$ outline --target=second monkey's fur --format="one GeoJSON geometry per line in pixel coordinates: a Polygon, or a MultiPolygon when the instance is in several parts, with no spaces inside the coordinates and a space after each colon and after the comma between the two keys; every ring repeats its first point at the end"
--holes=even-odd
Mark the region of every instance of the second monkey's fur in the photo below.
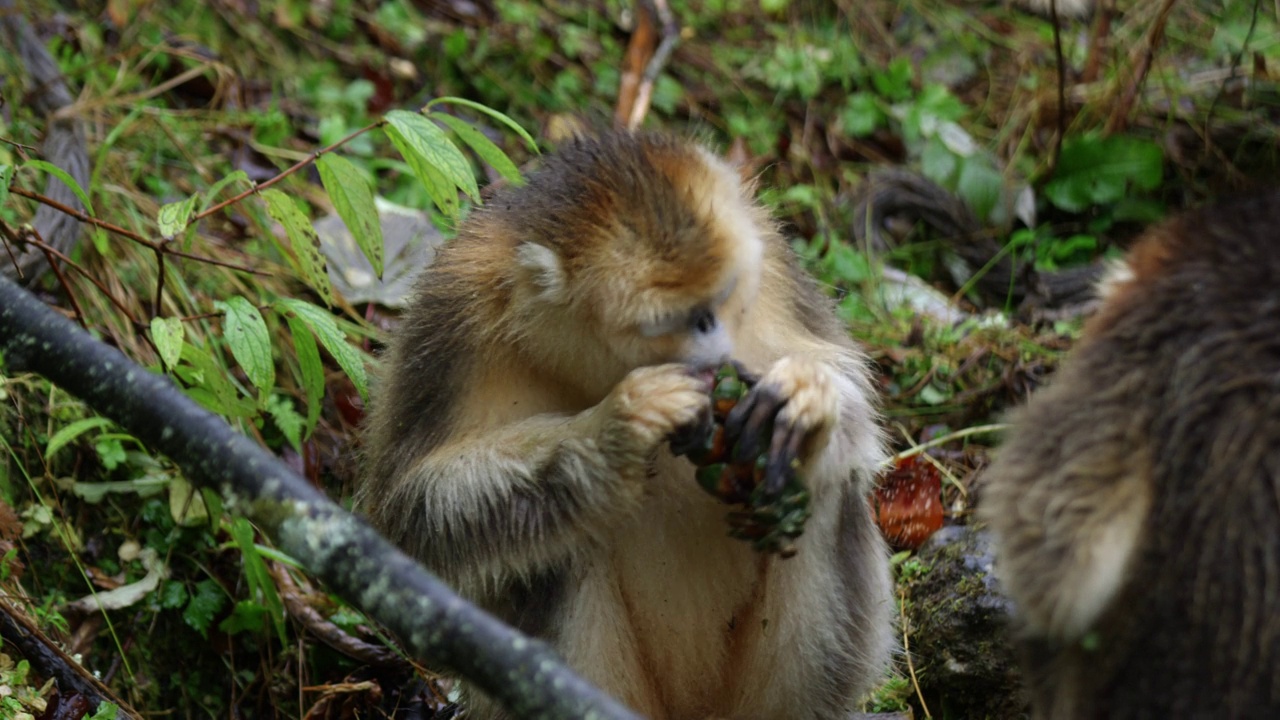
{"type": "Polygon", "coordinates": [[[1280,191],[1197,210],[1154,229],[1130,251],[1126,264],[1105,287],[1102,307],[1051,384],[1012,417],[1014,428],[986,477],[981,507],[997,537],[997,572],[1019,609],[1026,680],[1037,719],[1132,718],[1280,718],[1280,191]]]}
{"type": "MultiPolygon", "coordinates": [[[[835,317],[830,302],[798,268],[789,246],[732,167],[694,143],[659,135],[613,133],[572,141],[528,178],[528,186],[503,188],[471,215],[425,273],[391,346],[368,424],[366,474],[357,502],[378,528],[466,595],[525,631],[549,641],[573,668],[639,712],[654,720],[841,718],[882,675],[891,644],[891,590],[886,551],[864,499],[883,454],[866,361],[835,317]],[[814,510],[791,560],[755,554],[748,543],[727,537],[726,507],[697,486],[690,463],[672,455],[667,438],[707,421],[707,378],[691,369],[731,358],[761,378],[754,392],[777,410],[776,426],[794,439],[814,510]]],[[[473,692],[472,718],[505,717],[499,708],[473,692]]]]}

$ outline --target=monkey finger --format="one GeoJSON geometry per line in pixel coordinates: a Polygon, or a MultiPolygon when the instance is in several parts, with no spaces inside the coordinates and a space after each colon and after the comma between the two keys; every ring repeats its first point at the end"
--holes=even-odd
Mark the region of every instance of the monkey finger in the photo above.
{"type": "Polygon", "coordinates": [[[667,437],[672,453],[676,455],[685,455],[705,447],[715,429],[711,407],[707,405],[699,409],[698,415],[692,422],[677,428],[667,437]]]}
{"type": "Polygon", "coordinates": [[[786,400],[767,387],[757,386],[734,408],[725,422],[727,438],[733,445],[733,459],[737,462],[748,462],[760,453],[768,427],[786,400]],[[742,414],[735,417],[740,409],[742,414]],[[744,411],[743,404],[748,405],[744,411]]]}
{"type": "Polygon", "coordinates": [[[780,422],[775,427],[771,440],[764,478],[763,491],[767,497],[776,497],[781,494],[789,478],[793,463],[798,457],[807,434],[798,424],[780,422]]]}

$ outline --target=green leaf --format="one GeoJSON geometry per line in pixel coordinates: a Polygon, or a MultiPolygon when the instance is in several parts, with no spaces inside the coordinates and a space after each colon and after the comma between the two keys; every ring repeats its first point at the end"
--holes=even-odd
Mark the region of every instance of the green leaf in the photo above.
{"type": "MultiPolygon", "coordinates": [[[[422,115],[401,110],[387,112],[386,119],[401,135],[411,153],[416,154],[429,166],[441,173],[448,181],[474,199],[478,198],[479,194],[472,168],[465,157],[440,127],[422,115]]],[[[405,149],[397,145],[398,149],[405,155],[405,149]]]]}
{"type": "Polygon", "coordinates": [[[267,399],[266,410],[295,451],[301,451],[301,433],[304,422],[303,418],[298,414],[288,399],[282,396],[274,394],[267,399]]]}
{"type": "Polygon", "coordinates": [[[264,628],[269,612],[267,608],[253,601],[242,600],[236,603],[231,614],[219,623],[218,629],[230,635],[234,635],[243,632],[259,632],[264,628]]]}
{"type": "Polygon", "coordinates": [[[91,216],[95,216],[88,194],[68,172],[53,164],[42,160],[33,160],[22,163],[24,168],[28,167],[42,170],[54,176],[68,186],[72,191],[82,202],[86,212],[91,216]]]}
{"type": "Polygon", "coordinates": [[[210,578],[197,583],[183,614],[183,621],[206,638],[207,631],[216,615],[226,603],[226,595],[218,583],[210,578]]]}
{"type": "Polygon", "coordinates": [[[9,195],[9,187],[15,173],[15,167],[10,164],[0,164],[0,206],[7,202],[9,195]]]}
{"type": "Polygon", "coordinates": [[[103,435],[95,441],[95,450],[106,471],[112,471],[127,459],[127,455],[119,438],[103,435]]]}
{"type": "Polygon", "coordinates": [[[885,124],[886,117],[879,107],[874,96],[866,92],[856,92],[847,97],[839,116],[841,124],[845,131],[856,137],[866,137],[885,124]]]}
{"type": "Polygon", "coordinates": [[[244,170],[238,170],[215,182],[204,194],[204,198],[200,207],[200,212],[203,212],[213,205],[217,195],[225,187],[236,181],[243,181],[251,185],[253,184],[244,170]]]}
{"type": "Polygon", "coordinates": [[[299,368],[300,383],[306,394],[307,408],[306,426],[304,436],[310,436],[318,420],[321,409],[324,390],[324,370],[315,337],[308,324],[303,321],[295,314],[285,315],[292,336],[299,368]]]}
{"type": "Polygon", "coordinates": [[[412,170],[419,178],[432,201],[446,216],[456,219],[460,216],[460,209],[454,186],[438,171],[429,164],[425,158],[415,152],[407,139],[395,127],[388,127],[384,129],[388,137],[401,153],[412,170]]]}
{"type": "Polygon", "coordinates": [[[160,606],[165,609],[176,609],[186,603],[188,598],[188,594],[182,583],[172,580],[168,580],[163,583],[157,596],[158,596],[160,606]]]}
{"type": "Polygon", "coordinates": [[[159,209],[157,217],[160,231],[162,236],[167,239],[171,239],[185,230],[199,198],[199,194],[193,194],[185,200],[164,205],[159,209]]]}
{"type": "Polygon", "coordinates": [[[952,187],[958,164],[958,159],[938,137],[931,137],[926,140],[921,155],[921,171],[927,178],[945,187],[952,187]]]}
{"type": "Polygon", "coordinates": [[[295,200],[282,192],[274,189],[266,189],[261,194],[267,204],[268,213],[284,227],[297,258],[305,280],[311,288],[317,292],[328,306],[334,303],[334,297],[324,258],[319,249],[320,241],[314,228],[295,200]]]}
{"type": "Polygon", "coordinates": [[[271,351],[269,331],[258,309],[246,299],[235,295],[226,301],[215,301],[214,306],[225,311],[224,336],[236,360],[245,371],[249,379],[260,390],[260,396],[265,398],[274,386],[275,370],[271,351]]]}
{"type": "Polygon", "coordinates": [[[110,426],[112,423],[109,419],[100,417],[91,417],[76,421],[60,429],[50,438],[45,451],[46,460],[51,457],[59,450],[86,432],[110,426]]]}
{"type": "Polygon", "coordinates": [[[337,212],[347,226],[358,246],[370,262],[377,276],[382,277],[384,243],[374,197],[373,186],[364,174],[347,159],[332,153],[327,153],[318,158],[317,165],[321,180],[332,201],[337,212]]]}
{"type": "Polygon", "coordinates": [[[518,168],[500,148],[472,125],[456,117],[442,113],[432,113],[427,116],[446,125],[465,143],[506,179],[516,185],[523,185],[524,181],[518,168]]]}
{"type": "Polygon", "coordinates": [[[362,354],[348,343],[346,337],[328,311],[301,300],[289,298],[278,300],[278,306],[283,308],[282,312],[292,312],[308,326],[356,386],[362,398],[367,402],[367,381],[362,354]]]}
{"type": "Polygon", "coordinates": [[[182,358],[190,367],[175,367],[174,371],[184,382],[191,386],[186,389],[187,394],[209,410],[228,418],[240,418],[251,417],[257,414],[256,406],[241,397],[236,387],[226,376],[226,371],[207,350],[196,347],[187,341],[183,343],[182,358]]]}
{"type": "Polygon", "coordinates": [[[113,720],[118,717],[119,707],[114,703],[107,701],[101,701],[92,714],[85,716],[85,720],[113,720]]]}
{"type": "Polygon", "coordinates": [[[1053,179],[1045,185],[1044,194],[1056,207],[1069,212],[1081,212],[1093,205],[1108,205],[1124,199],[1130,186],[1140,190],[1153,190],[1163,181],[1163,151],[1155,142],[1123,136],[1082,135],[1065,140],[1053,179]]]}
{"type": "Polygon", "coordinates": [[[527,144],[533,152],[540,153],[537,144],[531,135],[513,119],[501,112],[476,102],[459,97],[447,96],[434,99],[422,109],[427,110],[438,104],[447,104],[463,106],[484,114],[504,124],[518,134],[527,144]]]}
{"type": "Polygon", "coordinates": [[[984,156],[973,156],[962,159],[957,187],[959,193],[980,219],[987,219],[999,201],[1003,187],[1003,179],[999,171],[994,168],[984,156]]]}
{"type": "Polygon", "coordinates": [[[152,340],[155,344],[166,369],[174,367],[180,359],[185,329],[181,320],[176,318],[153,317],[150,326],[152,340]]]}
{"type": "Polygon", "coordinates": [[[241,552],[244,572],[251,591],[261,596],[263,604],[269,612],[282,644],[287,644],[284,627],[284,608],[276,590],[275,584],[254,542],[254,531],[248,520],[242,517],[237,517],[231,523],[230,532],[241,552]]]}

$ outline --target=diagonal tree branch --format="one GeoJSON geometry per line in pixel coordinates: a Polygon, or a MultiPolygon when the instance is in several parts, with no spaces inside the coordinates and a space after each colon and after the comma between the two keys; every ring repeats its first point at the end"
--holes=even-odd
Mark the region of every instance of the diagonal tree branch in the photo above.
{"type": "Polygon", "coordinates": [[[525,718],[565,718],[632,719],[638,717],[565,667],[546,644],[523,635],[467,602],[358,519],[347,513],[265,450],[189,399],[166,377],[149,372],[114,349],[98,341],[9,280],[0,275],[0,353],[8,370],[36,372],[81,398],[154,449],[173,459],[194,483],[222,492],[229,509],[250,518],[328,586],[397,634],[415,655],[459,672],[505,706],[515,716],[525,718]]]}

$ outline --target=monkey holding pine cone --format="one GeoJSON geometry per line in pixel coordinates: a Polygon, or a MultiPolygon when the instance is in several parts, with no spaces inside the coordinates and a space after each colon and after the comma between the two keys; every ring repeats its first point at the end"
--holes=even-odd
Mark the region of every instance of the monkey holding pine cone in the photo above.
{"type": "MultiPolygon", "coordinates": [[[[356,503],[377,528],[469,598],[529,634],[545,639],[578,672],[646,717],[677,720],[842,719],[883,675],[892,643],[889,556],[864,500],[884,453],[867,360],[835,316],[831,302],[799,268],[792,249],[735,168],[694,142],[660,134],[610,132],[569,142],[520,185],[500,188],[468,217],[418,281],[416,295],[391,341],[367,421],[365,470],[356,503]],[[760,549],[729,535],[724,502],[700,487],[687,457],[715,426],[712,403],[713,370],[731,360],[754,380],[722,425],[734,434],[729,465],[762,461],[759,501],[745,506],[740,528],[749,540],[775,533],[760,549]]],[[[471,718],[505,718],[499,707],[469,688],[471,718]]]]}

